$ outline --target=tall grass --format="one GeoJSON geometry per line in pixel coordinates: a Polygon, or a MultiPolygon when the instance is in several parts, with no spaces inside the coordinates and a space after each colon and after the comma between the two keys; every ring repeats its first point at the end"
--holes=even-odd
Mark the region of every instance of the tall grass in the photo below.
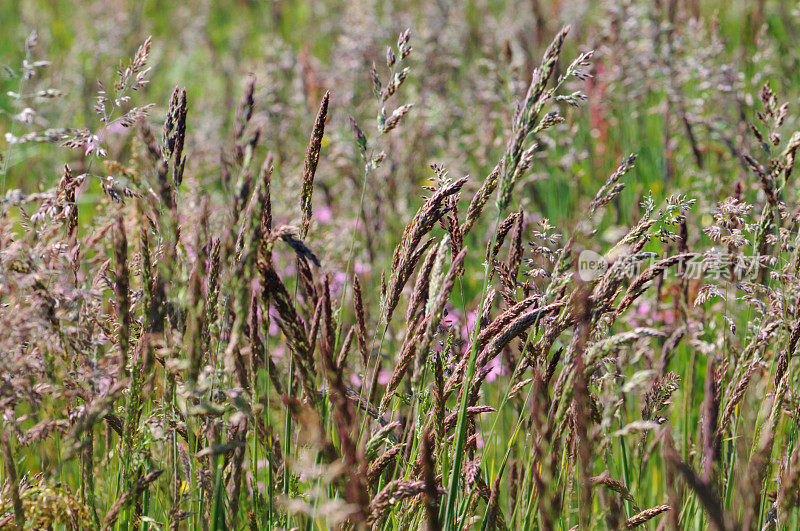
{"type": "MultiPolygon", "coordinates": [[[[0,402],[3,411],[0,528],[141,529],[425,528],[446,529],[795,528],[799,498],[795,351],[800,338],[800,217],[793,171],[800,135],[786,41],[798,18],[786,5],[759,3],[713,17],[714,2],[609,2],[568,13],[557,3],[386,4],[372,10],[331,1],[321,3],[326,22],[301,45],[288,31],[316,20],[305,4],[243,7],[269,22],[263,33],[206,5],[196,13],[169,12],[176,20],[206,21],[207,50],[175,51],[171,35],[130,30],[139,40],[116,71],[97,67],[101,82],[75,86],[88,74],[62,53],[66,68],[45,60],[61,31],[55,22],[24,39],[23,60],[6,68],[0,230],[0,402]],[[267,43],[261,48],[236,48],[236,28],[267,43]],[[190,73],[167,93],[161,71],[190,73]],[[200,69],[191,62],[205,52],[210,60],[200,69]],[[736,36],[719,21],[739,24],[736,36]],[[176,55],[186,64],[168,69],[176,55]]],[[[164,23],[148,10],[99,13],[133,25],[164,23]]]]}

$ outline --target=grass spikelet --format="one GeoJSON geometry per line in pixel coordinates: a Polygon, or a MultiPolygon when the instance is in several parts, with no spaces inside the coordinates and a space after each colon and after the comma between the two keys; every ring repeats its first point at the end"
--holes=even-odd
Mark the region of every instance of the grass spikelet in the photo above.
{"type": "Polygon", "coordinates": [[[632,529],[640,526],[662,513],[671,509],[670,505],[659,505],[642,511],[633,516],[625,521],[625,525],[626,529],[632,529]]]}
{"type": "Polygon", "coordinates": [[[391,275],[388,287],[383,310],[383,319],[386,323],[390,322],[402,290],[410,276],[418,258],[415,253],[422,238],[428,233],[444,214],[450,197],[458,193],[466,182],[468,178],[464,177],[456,181],[445,183],[430,196],[405,228],[401,241],[395,249],[392,260],[391,275]]]}
{"type": "Polygon", "coordinates": [[[362,365],[365,369],[368,365],[369,351],[367,343],[366,313],[359,279],[356,275],[353,280],[354,307],[356,318],[356,336],[362,361],[362,365]]]}
{"type": "Polygon", "coordinates": [[[405,443],[399,443],[391,447],[378,457],[371,462],[367,472],[366,478],[368,484],[374,484],[386,468],[394,461],[396,457],[405,447],[405,443]]]}
{"type": "Polygon", "coordinates": [[[130,312],[129,285],[128,256],[128,247],[123,218],[120,215],[117,219],[114,248],[116,268],[115,281],[115,291],[119,326],[118,341],[120,353],[119,371],[122,378],[127,378],[128,372],[127,366],[130,342],[130,327],[131,323],[130,312]]]}
{"type": "Polygon", "coordinates": [[[393,480],[382,489],[372,500],[370,504],[370,516],[366,523],[373,524],[380,521],[391,508],[404,500],[422,493],[426,492],[426,486],[424,481],[418,480],[393,480]]]}
{"type": "Polygon", "coordinates": [[[319,159],[327,116],[330,93],[326,92],[323,97],[322,101],[315,120],[305,157],[303,174],[302,179],[302,189],[300,199],[300,206],[302,214],[302,218],[300,234],[302,239],[307,235],[312,216],[312,197],[313,193],[314,179],[319,159]]]}

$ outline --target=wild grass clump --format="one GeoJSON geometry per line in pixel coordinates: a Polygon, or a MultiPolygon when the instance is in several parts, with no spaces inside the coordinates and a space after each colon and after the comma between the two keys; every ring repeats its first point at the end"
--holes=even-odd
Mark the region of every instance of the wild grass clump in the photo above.
{"type": "Polygon", "coordinates": [[[52,88],[37,32],[25,39],[22,66],[10,66],[0,214],[0,405],[2,409],[0,527],[92,529],[282,529],[286,528],[465,529],[795,528],[799,520],[797,348],[800,337],[800,204],[793,178],[800,135],[792,88],[780,89],[783,44],[761,10],[747,13],[760,63],[744,66],[703,3],[608,2],[569,26],[553,27],[557,6],[534,1],[522,24],[508,7],[411,5],[424,14],[420,32],[405,29],[405,15],[373,28],[363,11],[343,10],[327,67],[306,48],[295,53],[289,41],[265,46],[269,76],[243,75],[238,97],[218,88],[215,67],[227,73],[227,61],[217,55],[201,85],[231,105],[214,107],[192,78],[149,103],[168,46],[157,36],[141,39],[129,60],[92,87],[89,113],[69,113],[73,87],[52,88]],[[58,174],[43,180],[32,171],[55,161],[58,174]],[[514,32],[534,25],[532,44],[514,32]],[[81,127],[53,127],[54,119],[74,120],[81,127]],[[354,83],[343,72],[350,67],[364,79],[354,83]],[[497,50],[497,61],[487,61],[481,51],[497,50]]]}

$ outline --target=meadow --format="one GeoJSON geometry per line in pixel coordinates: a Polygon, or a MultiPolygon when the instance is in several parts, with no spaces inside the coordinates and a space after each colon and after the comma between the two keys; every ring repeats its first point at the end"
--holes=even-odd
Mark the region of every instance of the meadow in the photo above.
{"type": "Polygon", "coordinates": [[[447,529],[800,529],[799,371],[794,358],[800,339],[800,201],[794,168],[800,138],[800,6],[783,0],[301,0],[294,1],[0,0],[0,480],[0,529],[447,529]]]}

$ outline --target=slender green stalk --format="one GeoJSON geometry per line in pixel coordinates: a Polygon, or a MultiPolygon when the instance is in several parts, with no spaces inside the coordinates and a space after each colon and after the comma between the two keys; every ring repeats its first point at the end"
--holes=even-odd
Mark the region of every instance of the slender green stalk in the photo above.
{"type": "MultiPolygon", "coordinates": [[[[453,464],[450,471],[448,492],[444,506],[444,530],[448,531],[456,527],[454,510],[457,496],[464,448],[466,440],[466,426],[467,408],[472,380],[474,376],[477,356],[478,335],[480,330],[478,325],[473,329],[472,346],[466,372],[461,389],[461,399],[455,435],[455,443],[453,451],[453,464]]],[[[483,308],[489,283],[490,262],[487,261],[484,268],[484,278],[481,296],[478,308],[483,308]]],[[[497,231],[501,221],[502,211],[498,209],[495,227],[492,233],[491,248],[494,247],[497,231]]]]}

